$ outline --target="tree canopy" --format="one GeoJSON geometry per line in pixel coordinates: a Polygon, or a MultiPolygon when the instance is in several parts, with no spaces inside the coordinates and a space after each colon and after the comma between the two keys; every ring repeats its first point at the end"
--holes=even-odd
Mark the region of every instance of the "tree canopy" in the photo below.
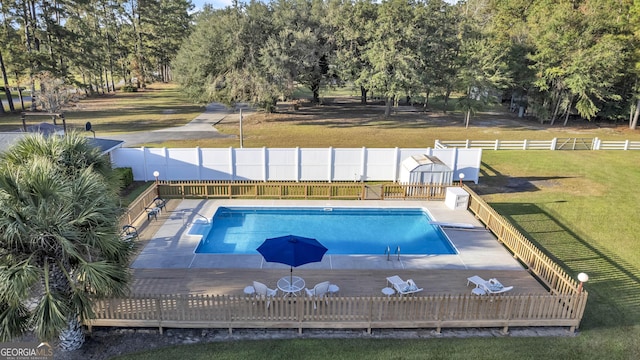
{"type": "Polygon", "coordinates": [[[11,84],[30,88],[35,94],[38,75],[44,71],[90,93],[113,91],[117,83],[141,86],[152,80],[176,81],[193,101],[201,103],[217,101],[229,104],[246,101],[272,111],[277,100],[291,98],[299,85],[311,91],[313,102],[319,102],[321,87],[347,84],[359,90],[363,104],[371,94],[386,101],[387,109],[402,99],[413,102],[421,101],[426,109],[430,96],[440,95],[447,101],[453,92],[463,97],[459,104],[469,112],[500,94],[527,109],[527,114],[549,122],[575,115],[588,119],[628,120],[633,128],[639,116],[639,6],[635,0],[465,0],[454,4],[441,0],[285,0],[235,2],[221,10],[208,6],[195,14],[190,0],[127,1],[121,0],[92,0],[79,2],[32,0],[8,0],[0,2],[0,39],[5,46],[0,51],[0,63],[5,91],[10,98],[11,84]]]}
{"type": "Polygon", "coordinates": [[[223,10],[208,9],[195,20],[193,34],[186,39],[173,64],[177,80],[189,94],[197,94],[201,101],[221,101],[232,104],[238,100],[264,104],[265,100],[291,97],[293,85],[305,86],[312,91],[314,103],[318,101],[319,85],[350,84],[361,91],[363,104],[370,93],[384,98],[389,106],[402,97],[422,97],[426,108],[429,94],[442,94],[447,100],[452,92],[464,94],[463,108],[469,110],[489,100],[496,101],[496,94],[511,93],[539,119],[554,121],[558,116],[576,113],[585,118],[625,119],[636,106],[637,25],[630,20],[639,17],[631,1],[597,0],[468,0],[453,5],[441,0],[386,0],[378,3],[367,0],[279,0],[267,2],[236,3],[223,10]],[[248,47],[251,55],[238,62],[238,53],[247,54],[248,47]],[[477,94],[490,94],[482,100],[477,94]]]}
{"type": "Polygon", "coordinates": [[[92,301],[99,298],[127,294],[129,275],[128,264],[132,250],[131,244],[120,240],[118,228],[119,207],[117,185],[109,161],[102,156],[99,150],[88,145],[86,138],[76,134],[69,134],[63,137],[54,136],[46,138],[40,135],[26,137],[0,156],[0,341],[9,341],[32,329],[41,341],[50,341],[61,334],[61,346],[70,350],[82,345],[83,336],[79,322],[93,317],[92,301]]]}

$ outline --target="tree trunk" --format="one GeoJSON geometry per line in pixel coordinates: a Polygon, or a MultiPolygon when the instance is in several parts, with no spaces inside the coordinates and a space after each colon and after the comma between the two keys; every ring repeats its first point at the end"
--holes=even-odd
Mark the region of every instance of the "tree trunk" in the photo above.
{"type": "Polygon", "coordinates": [[[60,340],[59,345],[60,349],[64,351],[70,351],[77,350],[81,348],[85,341],[85,335],[82,327],[77,317],[77,316],[71,318],[68,322],[68,328],[60,332],[59,339],[60,340]]]}
{"type": "Polygon", "coordinates": [[[563,124],[566,128],[570,114],[572,101],[573,101],[573,97],[572,96],[571,100],[568,105],[566,112],[565,119],[563,124]]]}
{"type": "Polygon", "coordinates": [[[631,130],[635,130],[637,126],[638,120],[640,113],[640,98],[638,98],[634,115],[629,127],[631,130]]]}
{"type": "Polygon", "coordinates": [[[362,86],[360,86],[361,98],[361,104],[363,105],[367,105],[367,94],[368,90],[362,86]]]}
{"type": "Polygon", "coordinates": [[[470,117],[471,111],[472,110],[468,109],[465,116],[465,128],[468,128],[470,121],[470,117]]]}
{"type": "Polygon", "coordinates": [[[18,80],[19,80],[19,76],[17,72],[15,72],[16,82],[18,85],[18,94],[21,105],[21,109],[23,112],[27,109],[25,109],[24,98],[22,93],[22,89],[18,80]]]}
{"type": "Polygon", "coordinates": [[[89,92],[87,83],[86,82],[86,78],[85,73],[86,72],[82,71],[82,82],[85,95],[85,96],[89,96],[89,92]]]}
{"type": "Polygon", "coordinates": [[[559,111],[560,104],[561,102],[560,96],[558,96],[558,98],[552,117],[550,123],[550,125],[554,125],[555,121],[556,118],[559,111]]]}
{"type": "Polygon", "coordinates": [[[444,104],[443,113],[447,113],[448,102],[450,97],[451,91],[452,90],[448,89],[447,90],[445,93],[444,104]]]}
{"type": "Polygon", "coordinates": [[[319,98],[319,87],[320,87],[319,83],[314,83],[311,87],[311,88],[313,95],[312,103],[314,104],[318,104],[320,103],[319,98]]]}
{"type": "Polygon", "coordinates": [[[386,97],[386,105],[385,109],[384,118],[388,118],[389,117],[391,113],[391,109],[393,100],[393,97],[386,97]]]}
{"type": "Polygon", "coordinates": [[[425,99],[423,105],[423,111],[427,111],[428,107],[430,92],[431,91],[427,89],[425,92],[425,99]]]}
{"type": "MultiPolygon", "coordinates": [[[[8,78],[1,51],[0,52],[0,69],[2,73],[4,89],[7,98],[7,102],[9,106],[9,111],[13,113],[15,109],[8,81],[8,78]]],[[[4,113],[4,106],[2,106],[0,110],[4,113]]]]}

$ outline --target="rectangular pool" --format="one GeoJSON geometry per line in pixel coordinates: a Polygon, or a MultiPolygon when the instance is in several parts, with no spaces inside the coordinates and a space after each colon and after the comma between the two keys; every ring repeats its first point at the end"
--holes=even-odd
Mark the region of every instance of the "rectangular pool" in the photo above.
{"type": "Polygon", "coordinates": [[[457,251],[438,226],[430,224],[431,219],[427,211],[421,208],[357,208],[329,207],[219,207],[209,224],[196,224],[190,230],[189,234],[204,236],[196,248],[196,253],[222,254],[258,254],[257,249],[265,239],[292,234],[316,239],[328,248],[328,254],[371,255],[383,255],[388,246],[393,255],[399,246],[402,255],[457,254],[457,251]]]}

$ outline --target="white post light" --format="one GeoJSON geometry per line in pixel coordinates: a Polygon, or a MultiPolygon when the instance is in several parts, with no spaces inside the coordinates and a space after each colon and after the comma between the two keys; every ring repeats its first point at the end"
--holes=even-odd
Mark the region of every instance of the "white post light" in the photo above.
{"type": "Polygon", "coordinates": [[[153,175],[155,178],[156,191],[159,198],[160,195],[159,190],[158,184],[159,186],[159,175],[161,174],[157,170],[153,172],[153,175]]]}
{"type": "Polygon", "coordinates": [[[465,176],[464,173],[459,173],[458,178],[459,176],[459,185],[462,186],[462,182],[465,176]]]}
{"type": "Polygon", "coordinates": [[[583,283],[587,282],[589,280],[589,276],[585,273],[579,273],[577,277],[580,282],[578,289],[578,293],[581,293],[583,288],[583,283]]]}

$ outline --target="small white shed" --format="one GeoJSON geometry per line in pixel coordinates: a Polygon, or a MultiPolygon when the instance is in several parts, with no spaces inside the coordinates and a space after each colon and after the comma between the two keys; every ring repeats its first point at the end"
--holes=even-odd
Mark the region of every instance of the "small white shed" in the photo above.
{"type": "Polygon", "coordinates": [[[423,155],[415,155],[417,156],[412,156],[402,161],[400,172],[400,182],[403,183],[425,184],[444,185],[451,185],[453,180],[453,170],[435,156],[423,155]]]}

